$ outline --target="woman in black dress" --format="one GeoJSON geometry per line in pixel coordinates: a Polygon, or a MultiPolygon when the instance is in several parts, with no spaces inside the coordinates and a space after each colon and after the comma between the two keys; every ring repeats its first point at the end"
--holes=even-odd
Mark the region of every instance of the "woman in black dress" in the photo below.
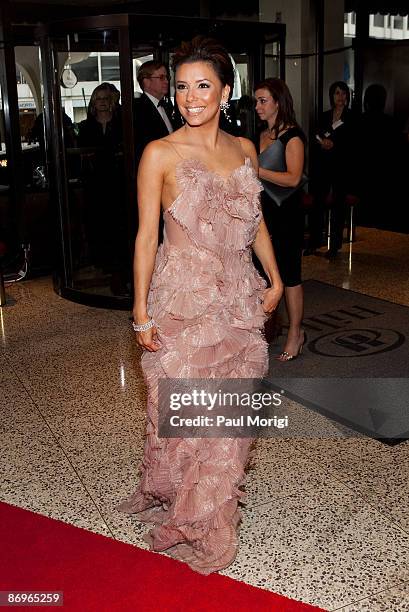
{"type": "Polygon", "coordinates": [[[264,187],[262,198],[263,213],[273,244],[280,273],[285,289],[285,297],[289,323],[288,335],[283,350],[277,359],[281,361],[289,361],[295,358],[301,353],[305,339],[305,334],[301,327],[303,315],[303,291],[301,277],[301,264],[304,228],[304,216],[301,204],[301,192],[304,162],[304,146],[305,138],[296,121],[291,94],[286,84],[281,79],[271,78],[261,82],[255,87],[256,110],[265,127],[260,136],[259,175],[264,187]]]}
{"type": "Polygon", "coordinates": [[[354,144],[356,129],[353,112],[349,109],[350,93],[347,84],[341,81],[337,81],[330,86],[329,91],[330,110],[324,112],[320,118],[316,133],[316,144],[313,156],[310,189],[314,196],[314,206],[309,215],[309,227],[310,237],[309,246],[304,255],[315,254],[315,250],[322,245],[325,214],[328,199],[330,195],[331,215],[330,246],[326,256],[330,259],[335,258],[342,245],[343,234],[346,212],[346,195],[355,192],[355,160],[356,148],[354,144]]]}

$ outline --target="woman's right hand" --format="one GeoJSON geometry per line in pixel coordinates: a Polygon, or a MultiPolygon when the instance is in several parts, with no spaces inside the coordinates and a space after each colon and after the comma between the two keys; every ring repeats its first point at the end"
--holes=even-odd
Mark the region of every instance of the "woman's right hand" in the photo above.
{"type": "Polygon", "coordinates": [[[263,309],[266,314],[272,314],[276,309],[281,299],[283,292],[283,287],[282,283],[278,283],[276,282],[273,286],[264,290],[263,297],[263,309]]]}
{"type": "Polygon", "coordinates": [[[320,143],[321,147],[325,150],[330,150],[333,148],[334,144],[332,140],[328,138],[323,138],[320,143]]]}
{"type": "Polygon", "coordinates": [[[141,348],[150,352],[156,352],[161,348],[161,344],[159,340],[157,332],[157,328],[155,326],[143,332],[135,332],[137,342],[141,348]]]}

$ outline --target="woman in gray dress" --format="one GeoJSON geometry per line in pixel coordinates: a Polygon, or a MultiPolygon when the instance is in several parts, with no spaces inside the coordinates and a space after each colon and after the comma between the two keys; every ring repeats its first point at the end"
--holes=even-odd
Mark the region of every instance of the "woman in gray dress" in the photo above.
{"type": "Polygon", "coordinates": [[[263,213],[273,244],[280,273],[285,289],[285,298],[289,324],[288,334],[282,351],[278,357],[279,361],[289,361],[294,359],[301,353],[305,340],[305,332],[301,328],[303,313],[303,291],[301,279],[301,266],[304,226],[304,216],[301,203],[301,188],[304,183],[303,175],[304,159],[304,134],[297,124],[291,95],[287,86],[281,79],[271,78],[261,82],[255,87],[256,110],[260,118],[266,125],[260,136],[259,175],[264,187],[262,197],[263,213]]]}

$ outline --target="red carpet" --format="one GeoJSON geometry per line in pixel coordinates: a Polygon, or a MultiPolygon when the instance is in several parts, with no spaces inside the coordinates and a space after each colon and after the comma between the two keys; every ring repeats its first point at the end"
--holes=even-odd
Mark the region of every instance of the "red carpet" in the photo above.
{"type": "Polygon", "coordinates": [[[318,609],[216,574],[205,577],[195,573],[183,564],[160,555],[152,553],[22,509],[0,503],[0,590],[51,591],[64,591],[64,607],[48,607],[40,609],[80,612],[234,612],[248,611],[263,612],[311,612],[318,609]]]}

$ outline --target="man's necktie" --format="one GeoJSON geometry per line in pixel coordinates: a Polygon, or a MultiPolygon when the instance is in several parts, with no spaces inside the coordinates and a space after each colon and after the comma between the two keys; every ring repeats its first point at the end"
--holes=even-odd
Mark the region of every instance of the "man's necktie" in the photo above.
{"type": "Polygon", "coordinates": [[[158,103],[158,108],[163,107],[166,113],[169,118],[171,117],[171,112],[169,112],[169,106],[165,100],[165,98],[162,98],[158,103]]]}

